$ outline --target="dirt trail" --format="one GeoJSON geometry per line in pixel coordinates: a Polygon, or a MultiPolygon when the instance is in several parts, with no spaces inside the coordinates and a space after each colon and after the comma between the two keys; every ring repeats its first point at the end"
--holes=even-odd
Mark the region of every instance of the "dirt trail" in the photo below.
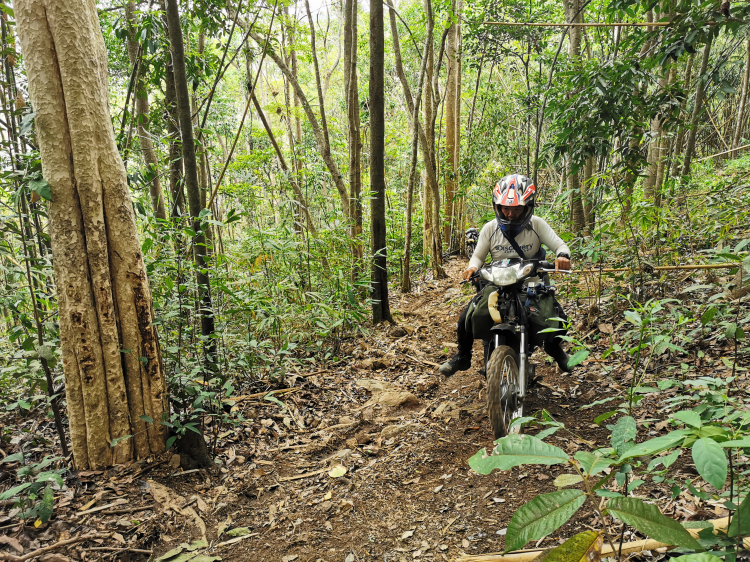
{"type": "MultiPolygon", "coordinates": [[[[236,406],[249,421],[230,431],[218,430],[218,457],[222,464],[216,471],[181,471],[170,454],[140,465],[120,466],[105,472],[79,472],[59,499],[46,540],[98,531],[117,533],[94,547],[116,549],[104,554],[87,543],[68,548],[68,556],[75,559],[148,560],[145,549],[161,555],[182,543],[205,537],[210,546],[200,552],[229,561],[285,562],[298,561],[354,562],[361,560],[452,560],[463,553],[475,554],[502,550],[506,524],[518,507],[540,493],[554,491],[553,479],[564,467],[523,467],[510,472],[481,476],[471,471],[466,460],[481,448],[491,446],[492,438],[485,410],[484,378],[477,372],[481,365],[481,342],[476,342],[473,368],[446,379],[436,373],[436,366],[455,352],[455,321],[471,294],[470,287],[459,288],[457,281],[463,260],[448,263],[449,279],[419,284],[412,295],[395,295],[391,303],[398,326],[381,328],[364,340],[350,340],[341,347],[342,362],[286,381],[299,390],[275,395],[283,405],[256,397],[238,401],[236,406]],[[242,536],[217,536],[220,525],[229,530],[246,527],[242,536]],[[329,474],[339,464],[347,471],[336,479],[329,474]]],[[[602,409],[576,410],[612,390],[595,380],[596,363],[580,368],[575,375],[562,375],[539,354],[533,358],[543,382],[530,390],[529,413],[544,408],[575,433],[593,444],[606,445],[605,432],[591,422],[602,409]]],[[[593,514],[585,512],[541,543],[549,546],[592,523],[593,514]]],[[[547,440],[574,454],[582,443],[561,431],[547,440]]],[[[34,548],[34,529],[28,528],[29,548],[34,548]]]]}
{"type": "MultiPolygon", "coordinates": [[[[505,528],[514,510],[537,494],[555,490],[551,480],[563,469],[551,468],[519,470],[482,477],[470,471],[466,460],[482,447],[491,446],[492,438],[485,410],[484,378],[476,371],[481,367],[481,342],[476,342],[473,368],[447,379],[437,374],[435,366],[454,352],[454,322],[469,296],[469,287],[460,292],[456,281],[461,264],[455,261],[448,265],[449,279],[423,284],[413,295],[397,295],[392,304],[401,328],[386,330],[351,350],[357,360],[307,379],[307,389],[284,400],[298,417],[309,411],[325,417],[328,429],[303,430],[272,417],[269,408],[244,410],[245,416],[260,418],[260,424],[239,429],[224,449],[245,461],[223,469],[218,496],[215,479],[197,473],[175,478],[154,477],[186,497],[204,491],[204,500],[216,506],[206,520],[209,540],[215,537],[216,525],[231,516],[233,526],[248,527],[253,536],[225,548],[208,551],[227,560],[288,561],[310,561],[397,560],[450,560],[463,553],[477,553],[501,550],[505,528]],[[392,384],[392,392],[405,391],[410,395],[390,395],[396,402],[405,399],[403,406],[371,405],[384,394],[367,392],[357,381],[364,379],[392,384]],[[344,477],[332,478],[327,472],[339,463],[348,469],[344,477]]],[[[543,383],[531,391],[530,413],[543,407],[591,442],[596,440],[601,430],[590,424],[596,412],[576,413],[577,406],[595,398],[595,385],[575,376],[562,376],[539,356],[535,357],[543,383]]],[[[574,441],[552,437],[551,441],[573,452],[579,447],[574,441]]],[[[548,539],[546,544],[582,525],[576,520],[548,539]]],[[[153,546],[160,552],[174,545],[166,537],[153,546]]],[[[168,523],[163,532],[172,536],[168,523]]]]}

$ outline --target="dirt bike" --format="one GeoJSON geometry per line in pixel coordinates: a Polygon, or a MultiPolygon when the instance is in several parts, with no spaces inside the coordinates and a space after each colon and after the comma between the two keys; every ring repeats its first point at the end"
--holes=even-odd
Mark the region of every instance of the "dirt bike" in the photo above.
{"type": "Polygon", "coordinates": [[[548,273],[555,272],[554,266],[543,260],[523,260],[515,258],[497,261],[477,271],[470,279],[478,289],[491,285],[498,289],[489,296],[488,307],[494,324],[490,330],[491,338],[484,341],[484,363],[487,381],[487,404],[488,414],[495,439],[520,431],[521,424],[511,427],[513,420],[523,416],[526,392],[535,375],[535,367],[528,359],[534,350],[530,340],[529,316],[530,312],[526,305],[529,299],[541,295],[554,295],[556,287],[550,285],[548,273]]]}
{"type": "Polygon", "coordinates": [[[476,248],[477,243],[479,235],[478,229],[472,227],[467,229],[465,234],[466,236],[466,247],[467,257],[471,258],[476,248]]]}

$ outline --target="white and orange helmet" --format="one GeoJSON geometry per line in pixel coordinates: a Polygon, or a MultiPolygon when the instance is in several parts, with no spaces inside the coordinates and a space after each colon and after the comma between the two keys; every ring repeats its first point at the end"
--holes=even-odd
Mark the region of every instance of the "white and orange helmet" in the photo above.
{"type": "Polygon", "coordinates": [[[499,225],[519,231],[525,228],[529,223],[533,215],[535,200],[535,186],[530,178],[521,174],[512,174],[499,179],[493,190],[493,208],[499,225]],[[514,207],[524,207],[524,211],[518,219],[512,221],[507,219],[500,210],[501,206],[514,207]]]}

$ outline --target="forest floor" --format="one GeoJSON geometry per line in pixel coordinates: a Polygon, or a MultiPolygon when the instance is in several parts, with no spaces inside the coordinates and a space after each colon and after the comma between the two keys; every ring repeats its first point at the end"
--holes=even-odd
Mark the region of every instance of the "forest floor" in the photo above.
{"type": "MultiPolygon", "coordinates": [[[[507,524],[516,509],[540,493],[555,491],[553,481],[566,467],[523,467],[482,477],[468,468],[467,459],[493,441],[485,409],[486,392],[481,367],[481,343],[476,341],[473,368],[449,378],[436,374],[436,366],[455,352],[455,320],[471,294],[470,287],[457,285],[463,260],[452,260],[447,267],[448,279],[420,282],[411,295],[392,294],[391,306],[398,325],[377,327],[370,336],[345,342],[339,354],[347,359],[286,379],[291,391],[277,393],[273,402],[257,397],[236,397],[234,404],[248,421],[232,429],[216,428],[218,469],[212,471],[179,469],[179,459],[170,455],[101,472],[79,472],[66,480],[67,488],[57,497],[54,519],[41,529],[13,527],[8,506],[0,508],[0,534],[0,552],[25,553],[58,540],[100,532],[101,537],[69,546],[44,562],[75,560],[148,560],[148,550],[159,556],[192,542],[203,555],[228,561],[333,562],[424,560],[454,560],[462,555],[502,551],[507,524]]],[[[622,392],[633,367],[624,361],[609,377],[602,376],[600,355],[617,335],[622,318],[606,319],[583,301],[565,301],[564,291],[561,300],[594,353],[572,375],[563,374],[539,352],[533,358],[542,381],[530,390],[529,414],[544,408],[567,428],[546,440],[568,452],[608,445],[609,432],[593,421],[612,404],[580,410],[581,406],[622,392]]],[[[567,524],[537,544],[552,546],[565,537],[600,524],[592,511],[584,509],[567,524]]],[[[681,500],[660,506],[676,518],[721,516],[720,508],[707,514],[704,507],[681,500]]],[[[639,422],[663,419],[656,404],[644,400],[639,410],[639,422]]],[[[639,495],[668,501],[668,491],[648,483],[639,488],[639,495]]],[[[726,368],[717,358],[714,367],[709,356],[703,361],[709,370],[726,368]]],[[[645,425],[645,434],[656,435],[663,427],[645,425]]],[[[174,555],[169,562],[186,558],[174,555]]]]}

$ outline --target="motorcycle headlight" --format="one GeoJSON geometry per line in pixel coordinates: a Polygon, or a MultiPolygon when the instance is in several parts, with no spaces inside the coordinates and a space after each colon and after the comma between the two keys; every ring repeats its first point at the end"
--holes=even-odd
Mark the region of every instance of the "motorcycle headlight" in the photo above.
{"type": "Polygon", "coordinates": [[[519,271],[519,266],[513,266],[509,267],[492,267],[492,282],[498,286],[505,286],[517,283],[519,271]]]}

